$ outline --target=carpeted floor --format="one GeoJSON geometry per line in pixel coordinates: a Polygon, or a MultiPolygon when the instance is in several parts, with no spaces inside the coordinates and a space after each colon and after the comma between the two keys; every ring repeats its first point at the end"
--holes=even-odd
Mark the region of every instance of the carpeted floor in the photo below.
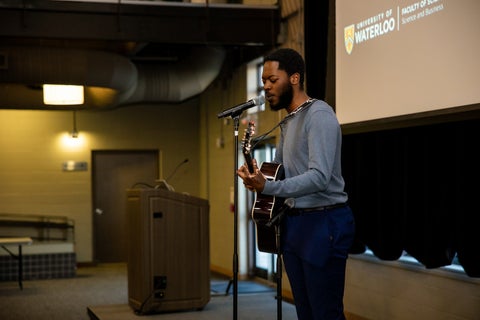
{"type": "MultiPolygon", "coordinates": [[[[136,316],[126,304],[118,305],[97,306],[89,307],[89,309],[92,313],[92,320],[140,320],[139,317],[145,317],[149,320],[218,320],[234,319],[232,299],[232,296],[220,296],[212,298],[210,302],[200,311],[184,311],[156,314],[145,316],[136,316]]],[[[238,298],[237,313],[236,317],[240,320],[271,320],[278,319],[276,301],[273,295],[269,294],[239,294],[238,298]]],[[[290,320],[296,319],[294,307],[283,302],[281,313],[281,319],[290,320]]]]}
{"type": "MultiPolygon", "coordinates": [[[[0,320],[7,320],[78,320],[124,320],[137,319],[141,317],[151,320],[158,319],[162,320],[217,319],[228,319],[233,318],[233,304],[232,287],[226,295],[229,283],[228,279],[212,279],[211,286],[211,299],[204,309],[200,311],[186,311],[144,316],[136,316],[128,305],[127,278],[126,264],[106,264],[95,267],[78,268],[76,278],[44,280],[28,280],[23,283],[24,289],[20,290],[17,282],[0,282],[0,320]]],[[[238,293],[237,315],[239,320],[250,320],[277,319],[277,301],[275,297],[275,289],[261,284],[249,281],[238,281],[238,293]]],[[[282,302],[281,316],[284,320],[296,319],[294,306],[286,302],[282,302]]]]}

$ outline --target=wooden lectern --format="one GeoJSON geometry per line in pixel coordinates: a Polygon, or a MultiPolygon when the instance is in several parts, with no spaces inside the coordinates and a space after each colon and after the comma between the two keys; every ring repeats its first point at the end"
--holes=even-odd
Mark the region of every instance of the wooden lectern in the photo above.
{"type": "Polygon", "coordinates": [[[207,200],[164,189],[128,189],[127,194],[128,250],[128,287],[129,305],[138,314],[148,314],[191,309],[202,309],[210,300],[209,214],[209,204],[207,200]]]}

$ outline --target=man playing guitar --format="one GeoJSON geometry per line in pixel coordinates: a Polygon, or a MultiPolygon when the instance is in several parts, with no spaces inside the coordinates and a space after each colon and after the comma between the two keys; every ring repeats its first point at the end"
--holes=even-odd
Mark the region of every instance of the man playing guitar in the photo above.
{"type": "Polygon", "coordinates": [[[281,122],[281,135],[278,142],[274,163],[281,164],[284,169],[285,179],[267,179],[252,158],[252,173],[246,164],[237,169],[237,173],[248,189],[262,195],[268,195],[286,199],[295,198],[295,208],[289,211],[282,221],[281,250],[287,275],[289,279],[299,320],[343,320],[343,298],[346,263],[348,252],[354,238],[354,220],[352,212],[347,203],[348,197],[344,189],[344,182],[341,172],[341,130],[333,109],[323,101],[310,98],[304,90],[304,61],[300,54],[291,49],[279,49],[265,57],[262,78],[267,101],[273,111],[284,109],[289,113],[281,122]]]}

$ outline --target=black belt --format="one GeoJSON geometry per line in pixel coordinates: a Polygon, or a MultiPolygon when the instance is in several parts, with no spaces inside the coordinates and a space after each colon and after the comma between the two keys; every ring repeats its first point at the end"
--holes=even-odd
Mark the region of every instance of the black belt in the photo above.
{"type": "Polygon", "coordinates": [[[295,216],[313,212],[317,212],[326,211],[338,208],[346,207],[349,204],[345,203],[340,203],[336,204],[318,207],[306,208],[294,208],[290,210],[289,210],[288,214],[291,215],[295,216]]]}

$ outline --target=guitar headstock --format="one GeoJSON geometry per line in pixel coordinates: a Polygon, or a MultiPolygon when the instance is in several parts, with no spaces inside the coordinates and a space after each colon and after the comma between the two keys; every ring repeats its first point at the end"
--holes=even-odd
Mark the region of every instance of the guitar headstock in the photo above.
{"type": "Polygon", "coordinates": [[[249,121],[247,128],[245,129],[244,136],[242,140],[242,146],[243,146],[242,150],[244,155],[250,154],[251,150],[251,139],[252,137],[255,133],[255,124],[253,121],[249,121]]]}
{"type": "Polygon", "coordinates": [[[255,132],[255,125],[253,121],[248,122],[248,126],[245,130],[243,141],[243,146],[242,151],[247,165],[250,173],[254,172],[253,162],[251,152],[252,152],[251,139],[255,132]]]}

